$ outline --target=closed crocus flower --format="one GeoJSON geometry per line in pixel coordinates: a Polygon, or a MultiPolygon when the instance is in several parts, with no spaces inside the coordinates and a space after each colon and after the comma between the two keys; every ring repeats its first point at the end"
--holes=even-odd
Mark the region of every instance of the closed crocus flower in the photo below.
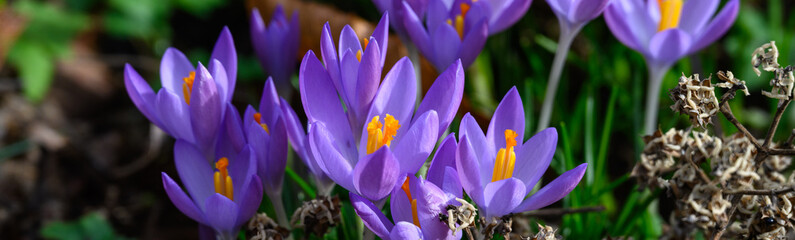
{"type": "Polygon", "coordinates": [[[550,74],[544,101],[539,121],[539,131],[547,127],[549,123],[552,108],[557,88],[567,55],[572,42],[583,26],[601,14],[609,2],[609,0],[546,0],[559,20],[560,34],[557,48],[550,74]]]}
{"type": "Polygon", "coordinates": [[[237,66],[237,58],[232,37],[229,31],[225,26],[218,39],[212,53],[209,66],[205,68],[200,62],[196,68],[188,61],[187,57],[177,49],[171,48],[167,49],[161,61],[160,70],[161,81],[163,86],[156,94],[148,84],[128,63],[125,67],[125,86],[130,97],[136,106],[151,122],[176,139],[181,139],[197,145],[208,157],[212,157],[215,141],[227,103],[231,100],[235,86],[237,66]]]}
{"type": "Polygon", "coordinates": [[[420,52],[439,70],[445,69],[456,60],[460,59],[464,68],[470,66],[481,51],[489,34],[489,28],[486,1],[466,2],[457,1],[452,6],[448,6],[441,0],[429,0],[427,9],[424,16],[413,11],[408,2],[403,2],[404,25],[411,40],[420,52]]]}
{"type": "Polygon", "coordinates": [[[566,172],[529,197],[525,198],[546,171],[555,152],[557,140],[557,134],[554,128],[545,129],[522,144],[525,120],[523,106],[519,95],[515,87],[507,93],[498,106],[490,122],[485,136],[471,114],[466,114],[460,123],[456,166],[463,189],[477,205],[480,212],[488,219],[514,213],[529,211],[541,208],[560,200],[576,187],[585,172],[587,163],[566,172]]]}
{"type": "Polygon", "coordinates": [[[273,78],[268,78],[265,84],[258,109],[256,109],[250,105],[246,108],[242,120],[235,107],[230,105],[225,120],[225,130],[229,138],[228,142],[233,143],[233,149],[239,151],[246,144],[252,147],[257,169],[257,173],[262,181],[266,193],[269,197],[276,211],[279,224],[283,226],[288,226],[288,222],[281,196],[282,185],[287,159],[288,143],[288,137],[285,118],[281,114],[282,104],[287,102],[278,96],[273,78]]]}
{"type": "Polygon", "coordinates": [[[276,7],[270,23],[266,25],[262,18],[258,9],[254,8],[251,13],[250,28],[251,40],[261,65],[265,70],[275,81],[278,92],[283,96],[288,96],[292,91],[292,87],[290,84],[290,78],[295,69],[299,42],[300,31],[300,27],[298,19],[298,12],[294,11],[290,20],[288,20],[281,5],[276,7]]]}
{"type": "Polygon", "coordinates": [[[247,222],[256,212],[262,199],[262,186],[256,174],[256,164],[254,160],[253,151],[249,146],[245,146],[241,152],[234,156],[223,157],[209,163],[202,153],[192,144],[182,140],[177,140],[174,149],[174,157],[178,173],[182,184],[187,193],[166,173],[161,174],[163,185],[168,196],[175,206],[184,214],[200,224],[200,234],[213,232],[214,236],[202,236],[206,238],[225,239],[236,239],[240,226],[247,222]]]}
{"type": "Polygon", "coordinates": [[[605,11],[605,18],[608,25],[615,37],[628,47],[643,54],[647,63],[650,81],[648,82],[647,95],[645,131],[650,135],[656,128],[656,117],[658,106],[660,85],[665,74],[675,62],[685,56],[696,52],[711,44],[726,33],[733,23],[739,10],[739,0],[731,0],[716,14],[720,0],[663,0],[659,1],[627,0],[614,0],[605,11]]]}
{"type": "Polygon", "coordinates": [[[452,205],[457,206],[461,205],[455,199],[455,195],[444,191],[431,182],[410,175],[403,178],[402,183],[391,192],[390,207],[392,214],[392,222],[387,218],[374,203],[354,193],[350,193],[351,202],[357,214],[368,228],[377,236],[383,239],[393,240],[412,239],[460,239],[463,234],[459,231],[454,234],[445,222],[439,220],[440,214],[447,213],[446,207],[452,205]]]}
{"type": "MultiPolygon", "coordinates": [[[[338,184],[348,190],[373,201],[383,200],[396,184],[399,176],[416,173],[433,150],[437,139],[442,135],[457,111],[462,97],[464,76],[460,62],[455,63],[438,77],[415,112],[415,104],[417,100],[414,70],[409,60],[405,57],[397,62],[377,87],[372,103],[366,112],[361,120],[352,117],[350,104],[345,110],[337,97],[346,93],[337,92],[332,79],[311,50],[303,59],[299,76],[301,95],[304,109],[310,125],[308,131],[308,144],[317,166],[338,184]],[[353,127],[352,121],[366,121],[366,124],[360,125],[358,130],[353,127]]],[[[362,89],[357,84],[355,89],[362,89]]]]}
{"type": "Polygon", "coordinates": [[[488,36],[502,31],[511,26],[522,17],[530,6],[531,0],[457,0],[453,1],[437,0],[427,0],[427,7],[416,7],[422,2],[402,1],[402,8],[401,17],[403,26],[407,34],[423,55],[431,61],[437,70],[445,69],[457,59],[460,58],[465,69],[470,66],[482,49],[488,36]]]}
{"type": "MultiPolygon", "coordinates": [[[[358,130],[364,125],[365,118],[378,88],[388,46],[388,27],[389,21],[387,12],[385,13],[371,35],[360,40],[353,29],[348,24],[344,27],[339,36],[338,47],[336,47],[332,38],[330,25],[326,22],[321,33],[321,55],[324,66],[323,70],[330,78],[333,84],[332,88],[337,90],[348,109],[347,113],[353,129],[358,130]]],[[[301,61],[303,69],[305,61],[301,61]]]]}
{"type": "Polygon", "coordinates": [[[423,16],[427,7],[428,0],[373,0],[374,5],[378,8],[381,13],[389,12],[390,22],[391,27],[400,35],[405,36],[405,29],[403,25],[402,17],[404,16],[403,7],[403,3],[404,1],[409,4],[415,14],[423,16]]]}

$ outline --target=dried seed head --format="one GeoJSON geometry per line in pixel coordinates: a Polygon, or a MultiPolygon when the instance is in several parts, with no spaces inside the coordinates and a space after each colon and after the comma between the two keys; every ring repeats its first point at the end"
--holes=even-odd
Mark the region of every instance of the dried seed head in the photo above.
{"type": "Polygon", "coordinates": [[[725,71],[727,72],[720,71],[717,73],[718,79],[722,81],[721,82],[716,84],[714,84],[714,86],[722,88],[738,88],[745,93],[746,96],[750,95],[745,82],[735,77],[731,71],[725,71]]]}
{"type": "Polygon", "coordinates": [[[681,75],[678,86],[670,91],[670,98],[674,101],[674,105],[670,106],[672,110],[681,114],[689,115],[692,124],[698,127],[705,128],[711,122],[711,118],[715,116],[719,111],[719,103],[714,91],[715,90],[710,81],[711,77],[700,81],[698,73],[688,77],[681,75]]]}
{"type": "Polygon", "coordinates": [[[633,169],[631,176],[637,178],[642,187],[663,187],[668,184],[658,176],[673,171],[676,163],[675,159],[680,157],[683,149],[689,140],[687,132],[682,130],[670,129],[664,134],[659,130],[652,135],[643,137],[646,145],[641,156],[641,160],[633,169]]]}
{"type": "Polygon", "coordinates": [[[751,62],[753,67],[754,72],[759,76],[761,75],[760,67],[765,71],[771,72],[778,68],[779,66],[778,62],[779,52],[775,44],[775,41],[771,41],[770,43],[766,43],[761,46],[755,50],[752,54],[751,62]]]}
{"type": "Polygon", "coordinates": [[[264,213],[258,213],[252,217],[248,223],[247,228],[246,235],[248,239],[253,240],[280,240],[285,239],[289,236],[290,232],[286,228],[279,226],[275,221],[270,218],[264,213]]]}
{"type": "Polygon", "coordinates": [[[534,237],[529,239],[538,240],[555,240],[562,239],[562,237],[555,234],[555,232],[558,230],[550,226],[546,226],[541,224],[538,224],[539,231],[534,236],[534,237]]]}
{"type": "Polygon", "coordinates": [[[317,236],[324,236],[328,229],[335,226],[341,222],[340,217],[341,202],[337,196],[332,197],[326,196],[304,202],[293,214],[291,218],[291,224],[298,228],[304,228],[304,230],[307,234],[311,233],[317,236]]]}

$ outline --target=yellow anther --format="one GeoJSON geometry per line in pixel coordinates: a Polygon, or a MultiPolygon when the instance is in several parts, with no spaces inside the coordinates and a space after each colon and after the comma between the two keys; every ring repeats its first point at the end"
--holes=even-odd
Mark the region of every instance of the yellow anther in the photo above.
{"type": "Polygon", "coordinates": [[[658,0],[661,16],[658,28],[658,32],[663,31],[669,29],[678,27],[679,22],[681,14],[683,2],[682,0],[658,0]]]}
{"type": "Polygon", "coordinates": [[[413,199],[410,192],[409,179],[407,178],[403,184],[401,188],[406,193],[407,197],[411,204],[411,208],[413,220],[413,222],[418,228],[422,228],[420,223],[419,220],[417,210],[417,199],[413,199]]]}
{"type": "Polygon", "coordinates": [[[356,54],[356,57],[359,62],[361,62],[362,52],[362,50],[358,50],[356,54]]]}
{"type": "Polygon", "coordinates": [[[467,13],[470,9],[470,5],[466,3],[461,3],[460,6],[461,10],[461,14],[464,18],[465,17],[467,13]]]}
{"type": "Polygon", "coordinates": [[[258,124],[269,134],[269,129],[266,123],[263,123],[261,120],[261,114],[259,113],[255,113],[253,116],[253,117],[258,124]]]}
{"type": "Polygon", "coordinates": [[[461,15],[457,15],[455,19],[455,28],[459,36],[459,38],[463,39],[464,29],[464,17],[461,15]]]}
{"type": "Polygon", "coordinates": [[[504,131],[506,143],[506,148],[501,148],[498,152],[495,161],[492,178],[492,182],[499,181],[505,179],[511,178],[514,169],[516,156],[514,148],[517,144],[516,140],[515,138],[519,136],[515,131],[508,129],[504,131]]]}
{"type": "Polygon", "coordinates": [[[222,157],[215,163],[215,167],[217,171],[214,174],[214,184],[215,192],[221,194],[225,196],[231,200],[233,200],[233,185],[232,181],[231,176],[228,175],[228,169],[227,171],[228,163],[228,158],[222,157]]]}
{"type": "Polygon", "coordinates": [[[368,154],[375,152],[379,148],[385,145],[390,146],[391,142],[394,138],[397,132],[400,127],[399,121],[392,116],[387,113],[383,125],[380,121],[380,116],[374,116],[367,126],[367,143],[366,148],[368,154]]]}
{"type": "Polygon", "coordinates": [[[195,78],[195,71],[191,71],[188,77],[183,77],[183,95],[185,100],[188,105],[190,105],[190,97],[192,90],[193,85],[195,78]]]}

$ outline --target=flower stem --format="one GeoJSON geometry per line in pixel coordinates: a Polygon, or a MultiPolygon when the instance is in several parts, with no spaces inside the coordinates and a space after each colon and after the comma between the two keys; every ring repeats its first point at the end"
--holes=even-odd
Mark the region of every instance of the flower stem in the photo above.
{"type": "Polygon", "coordinates": [[[646,111],[645,115],[644,134],[652,134],[657,128],[657,117],[661,85],[665,75],[671,67],[669,66],[660,66],[652,64],[649,64],[648,68],[649,74],[649,79],[647,87],[646,111]]]}
{"type": "Polygon", "coordinates": [[[582,26],[578,26],[570,28],[561,23],[561,33],[559,39],[557,48],[549,78],[544,100],[542,108],[537,131],[541,131],[549,126],[553,104],[560,79],[567,55],[574,38],[580,30],[582,26]]]}
{"type": "Polygon", "coordinates": [[[283,203],[282,196],[281,198],[281,193],[275,193],[273,194],[268,194],[273,206],[277,216],[277,220],[279,225],[285,228],[290,229],[291,229],[290,225],[289,224],[283,203]]]}

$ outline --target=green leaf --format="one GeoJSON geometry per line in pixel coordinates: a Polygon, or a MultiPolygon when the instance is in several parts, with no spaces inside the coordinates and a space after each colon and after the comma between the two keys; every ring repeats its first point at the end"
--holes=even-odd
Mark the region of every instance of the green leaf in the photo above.
{"type": "Polygon", "coordinates": [[[48,90],[54,74],[54,58],[46,50],[38,45],[35,45],[28,42],[17,42],[11,50],[8,57],[9,63],[16,67],[20,73],[20,77],[22,81],[22,86],[25,96],[30,100],[36,102],[40,101],[44,97],[48,90]]]}

